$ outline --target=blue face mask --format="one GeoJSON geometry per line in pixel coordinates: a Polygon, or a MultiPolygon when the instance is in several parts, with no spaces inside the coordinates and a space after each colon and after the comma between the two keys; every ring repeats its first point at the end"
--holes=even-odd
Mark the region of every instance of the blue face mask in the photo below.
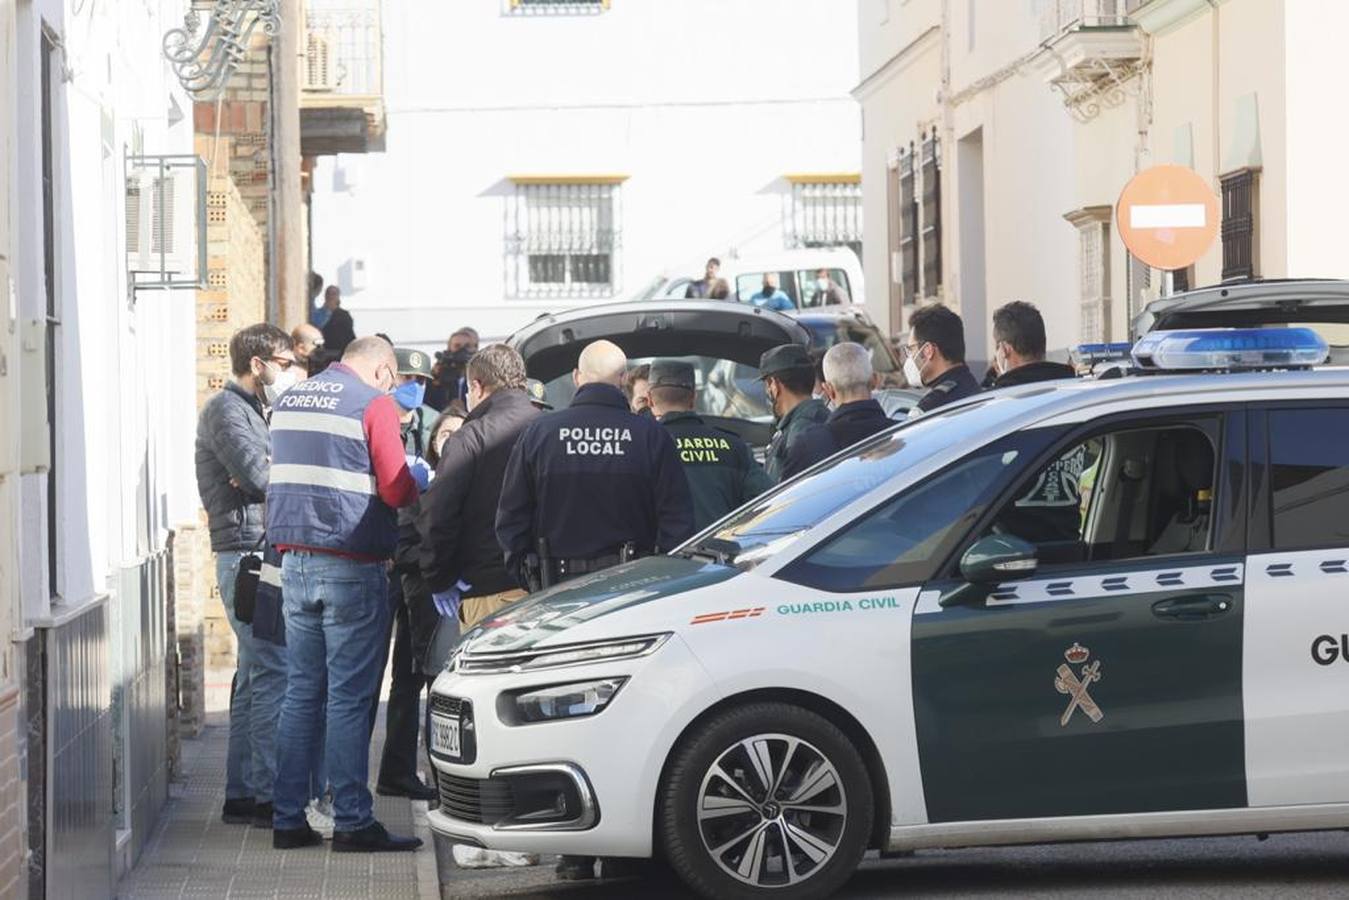
{"type": "Polygon", "coordinates": [[[418,408],[423,404],[426,387],[422,382],[415,380],[398,386],[393,392],[392,396],[397,404],[404,409],[410,411],[418,408]]]}

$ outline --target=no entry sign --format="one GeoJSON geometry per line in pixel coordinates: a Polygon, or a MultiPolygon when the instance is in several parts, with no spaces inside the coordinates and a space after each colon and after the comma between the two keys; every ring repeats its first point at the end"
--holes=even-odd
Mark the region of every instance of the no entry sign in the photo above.
{"type": "Polygon", "coordinates": [[[1194,263],[1212,244],[1220,225],[1218,200],[1214,192],[1202,177],[1187,167],[1175,165],[1159,165],[1134,175],[1122,192],[1116,208],[1116,226],[1125,245],[1134,256],[1153,267],[1165,270],[1182,269],[1194,263]]]}

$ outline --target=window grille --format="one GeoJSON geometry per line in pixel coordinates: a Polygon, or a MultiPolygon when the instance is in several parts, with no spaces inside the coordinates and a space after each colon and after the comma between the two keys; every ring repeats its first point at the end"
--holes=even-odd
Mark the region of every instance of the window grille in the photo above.
{"type": "Polygon", "coordinates": [[[619,219],[618,184],[609,183],[529,183],[517,183],[506,238],[508,273],[513,295],[531,297],[611,297],[619,286],[615,252],[619,244],[619,219]]]}
{"type": "Polygon", "coordinates": [[[1257,169],[1245,168],[1220,177],[1223,210],[1221,228],[1223,262],[1221,276],[1224,280],[1256,277],[1255,245],[1257,169]]]}
{"type": "Polygon", "coordinates": [[[1172,271],[1172,293],[1181,293],[1190,291],[1193,279],[1193,266],[1172,271]]]}
{"type": "Polygon", "coordinates": [[[1110,222],[1112,207],[1103,205],[1079,209],[1065,215],[1066,220],[1077,228],[1079,240],[1079,275],[1080,339],[1085,342],[1103,342],[1111,340],[1111,315],[1110,222]]]}
{"type": "Polygon", "coordinates": [[[918,295],[918,224],[919,208],[916,196],[916,174],[914,164],[914,149],[911,142],[906,153],[901,151],[899,166],[899,210],[900,214],[899,245],[901,280],[901,291],[904,304],[914,304],[918,295]]]}
{"type": "Polygon", "coordinates": [[[793,184],[792,219],[789,227],[787,243],[789,247],[850,247],[860,258],[862,251],[862,196],[860,182],[827,181],[811,182],[807,181],[793,184]]]}
{"type": "Polygon", "coordinates": [[[922,140],[921,174],[922,178],[922,224],[923,292],[925,297],[937,297],[940,291],[942,279],[941,237],[940,144],[935,127],[929,135],[922,140]]]}
{"type": "Polygon", "coordinates": [[[1152,268],[1129,253],[1128,258],[1128,268],[1126,274],[1126,289],[1128,293],[1128,313],[1131,322],[1137,317],[1152,298],[1152,268]]]}
{"type": "Polygon", "coordinates": [[[888,162],[886,170],[886,224],[887,246],[888,288],[888,299],[892,322],[899,322],[902,318],[903,295],[901,282],[902,264],[899,239],[901,215],[900,196],[899,160],[897,156],[888,162]]]}

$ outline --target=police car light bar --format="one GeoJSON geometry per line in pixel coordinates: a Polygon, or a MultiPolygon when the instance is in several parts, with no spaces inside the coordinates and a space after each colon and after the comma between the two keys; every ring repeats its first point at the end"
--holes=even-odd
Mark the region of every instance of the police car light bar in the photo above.
{"type": "Polygon", "coordinates": [[[1088,368],[1098,363],[1116,361],[1129,361],[1133,345],[1127,342],[1117,342],[1115,343],[1086,343],[1078,345],[1070,351],[1070,356],[1076,365],[1088,368]]]}
{"type": "Polygon", "coordinates": [[[1224,370],[1246,370],[1308,367],[1325,363],[1329,353],[1328,343],[1312,329],[1302,327],[1245,329],[1225,328],[1151,332],[1139,339],[1132,349],[1134,365],[1142,371],[1224,370]]]}

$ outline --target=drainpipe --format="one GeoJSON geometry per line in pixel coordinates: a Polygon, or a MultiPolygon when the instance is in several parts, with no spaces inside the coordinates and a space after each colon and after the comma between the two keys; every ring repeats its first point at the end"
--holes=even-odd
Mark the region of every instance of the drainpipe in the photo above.
{"type": "Polygon", "coordinates": [[[306,25],[301,0],[280,0],[281,26],[271,44],[272,126],[271,141],[273,184],[273,195],[271,220],[275,309],[275,321],[288,331],[308,320],[307,263],[303,233],[304,209],[301,182],[301,153],[299,96],[302,35],[306,25]]]}

